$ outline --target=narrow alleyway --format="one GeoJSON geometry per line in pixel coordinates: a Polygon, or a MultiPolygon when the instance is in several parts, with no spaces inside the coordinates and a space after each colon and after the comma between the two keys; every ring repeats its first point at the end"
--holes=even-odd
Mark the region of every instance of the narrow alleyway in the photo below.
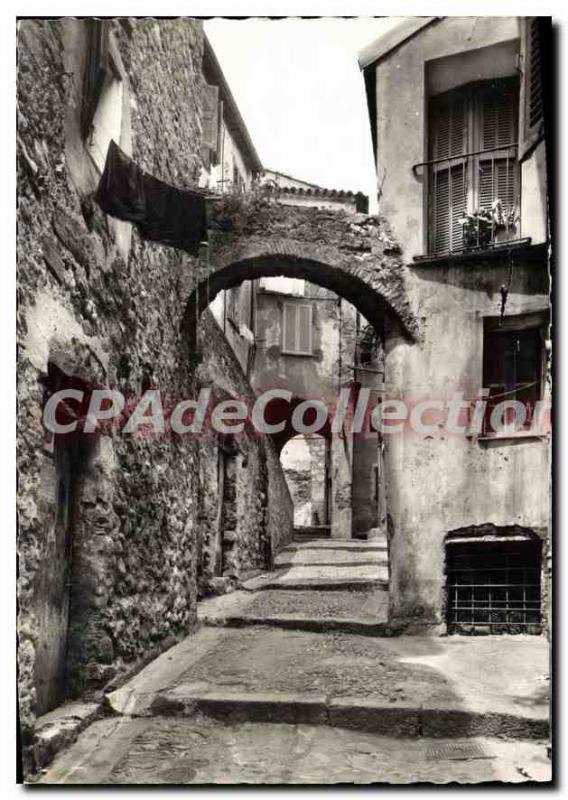
{"type": "Polygon", "coordinates": [[[201,629],[162,655],[126,684],[106,697],[106,717],[91,724],[67,751],[59,755],[41,779],[43,783],[348,783],[435,781],[547,780],[551,771],[544,744],[547,736],[547,645],[541,637],[385,637],[388,581],[385,540],[349,541],[296,540],[278,555],[274,572],[253,577],[234,593],[204,601],[200,606],[201,629]]]}

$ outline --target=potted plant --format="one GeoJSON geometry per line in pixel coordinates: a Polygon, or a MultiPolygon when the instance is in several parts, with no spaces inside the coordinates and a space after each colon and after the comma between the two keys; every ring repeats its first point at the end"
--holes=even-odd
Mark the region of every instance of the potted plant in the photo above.
{"type": "Polygon", "coordinates": [[[473,212],[467,212],[460,218],[459,223],[462,227],[463,243],[465,250],[480,249],[485,249],[490,245],[493,237],[493,217],[491,211],[484,208],[480,208],[473,212]]]}
{"type": "Polygon", "coordinates": [[[513,206],[509,211],[505,212],[502,201],[498,199],[493,202],[491,209],[482,207],[473,212],[465,212],[458,222],[462,227],[464,250],[487,249],[493,242],[506,241],[513,237],[510,235],[515,233],[519,219],[517,206],[513,206]]]}

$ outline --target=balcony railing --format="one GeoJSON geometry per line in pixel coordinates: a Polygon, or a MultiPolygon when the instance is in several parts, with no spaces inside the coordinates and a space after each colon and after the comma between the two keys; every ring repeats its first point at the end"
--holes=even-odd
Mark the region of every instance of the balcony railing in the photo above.
{"type": "Polygon", "coordinates": [[[513,142],[506,145],[428,160],[412,165],[413,174],[418,177],[420,168],[427,174],[428,209],[428,257],[481,252],[523,242],[520,236],[520,172],[517,157],[517,144],[513,142]]]}

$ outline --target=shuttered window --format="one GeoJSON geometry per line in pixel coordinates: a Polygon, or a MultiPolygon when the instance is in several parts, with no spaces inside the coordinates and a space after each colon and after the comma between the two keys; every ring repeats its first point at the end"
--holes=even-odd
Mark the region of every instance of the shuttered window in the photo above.
{"type": "Polygon", "coordinates": [[[240,303],[240,285],[227,290],[227,317],[237,326],[239,326],[241,322],[240,303]]]}
{"type": "Polygon", "coordinates": [[[467,185],[466,162],[465,158],[468,146],[468,97],[466,93],[455,91],[438,98],[432,103],[430,135],[430,158],[437,162],[432,166],[430,196],[430,226],[431,236],[430,249],[434,252],[443,252],[455,249],[461,245],[461,227],[458,222],[467,206],[466,189],[467,185]]]}
{"type": "Polygon", "coordinates": [[[283,352],[289,354],[312,355],[312,305],[303,303],[285,303],[283,307],[283,352]]]}
{"type": "Polygon", "coordinates": [[[459,222],[466,212],[474,212],[482,208],[491,211],[495,200],[501,200],[504,215],[513,214],[519,202],[520,190],[516,155],[518,90],[512,80],[479,83],[433,98],[430,105],[429,158],[431,164],[429,176],[429,251],[434,254],[464,250],[463,226],[459,222]]]}
{"type": "Polygon", "coordinates": [[[218,148],[219,124],[219,90],[217,86],[205,84],[203,89],[202,102],[202,158],[207,165],[210,163],[212,156],[216,156],[218,148]]]}
{"type": "Polygon", "coordinates": [[[109,52],[110,20],[91,19],[86,22],[87,26],[87,53],[85,65],[83,92],[83,100],[81,112],[81,123],[83,138],[87,139],[91,132],[94,117],[105,81],[110,70],[109,65],[109,52]]]}
{"type": "Polygon", "coordinates": [[[513,84],[498,82],[483,89],[479,99],[480,149],[485,152],[476,157],[475,208],[491,209],[494,201],[501,200],[503,214],[507,215],[514,211],[520,196],[520,188],[518,184],[519,171],[517,163],[517,146],[518,92],[513,84]]]}
{"type": "Polygon", "coordinates": [[[550,24],[549,18],[529,17],[524,20],[521,42],[521,70],[522,74],[521,105],[523,112],[523,121],[521,133],[521,158],[527,155],[529,150],[539,142],[544,136],[544,106],[543,83],[543,60],[542,56],[543,32],[545,26],[550,24]]]}

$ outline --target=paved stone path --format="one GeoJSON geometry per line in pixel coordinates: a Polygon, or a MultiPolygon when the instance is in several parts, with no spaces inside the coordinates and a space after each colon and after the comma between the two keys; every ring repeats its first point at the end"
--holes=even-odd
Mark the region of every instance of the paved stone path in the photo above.
{"type": "Polygon", "coordinates": [[[272,588],[292,590],[296,589],[342,590],[362,588],[388,588],[388,568],[386,540],[384,538],[366,542],[354,540],[342,541],[323,539],[308,541],[301,540],[293,543],[281,551],[275,559],[275,571],[259,575],[243,584],[244,590],[255,591],[272,588]]]}
{"type": "Polygon", "coordinates": [[[122,717],[102,720],[93,724],[73,747],[59,758],[44,778],[44,782],[74,784],[313,784],[349,784],[429,782],[433,783],[505,781],[512,783],[549,780],[550,766],[544,745],[532,742],[510,742],[487,738],[472,740],[454,740],[400,739],[330,727],[274,723],[250,723],[228,724],[205,717],[182,719],[122,717]]]}
{"type": "Polygon", "coordinates": [[[316,783],[540,781],[550,780],[550,763],[545,752],[548,732],[548,646],[542,637],[382,637],[387,618],[386,542],[296,542],[278,554],[275,572],[247,581],[240,591],[200,603],[201,629],[159,657],[106,699],[109,716],[90,725],[67,751],[59,755],[41,779],[41,783],[194,783],[316,783]],[[368,570],[361,585],[361,569],[368,570]]]}

